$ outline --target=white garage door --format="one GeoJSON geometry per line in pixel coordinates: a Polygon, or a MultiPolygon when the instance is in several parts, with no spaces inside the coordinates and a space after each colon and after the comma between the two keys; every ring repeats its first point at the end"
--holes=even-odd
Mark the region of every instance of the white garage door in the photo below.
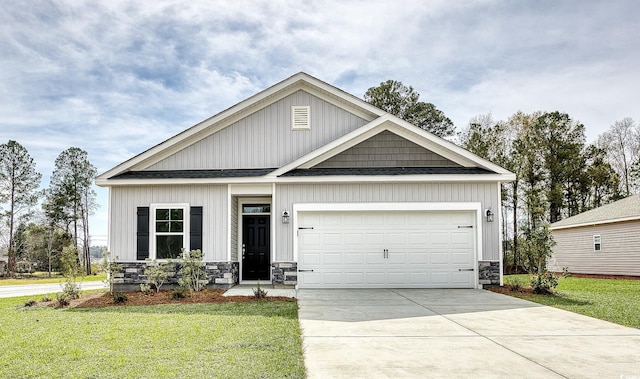
{"type": "Polygon", "coordinates": [[[475,214],[470,211],[335,211],[310,212],[298,212],[298,283],[300,288],[473,288],[476,281],[475,214]]]}

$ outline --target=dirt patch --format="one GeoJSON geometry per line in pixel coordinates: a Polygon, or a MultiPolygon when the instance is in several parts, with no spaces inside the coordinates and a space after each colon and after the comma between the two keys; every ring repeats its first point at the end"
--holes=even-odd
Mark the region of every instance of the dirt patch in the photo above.
{"type": "Polygon", "coordinates": [[[537,295],[531,287],[522,287],[516,290],[513,289],[509,286],[504,286],[500,287],[500,286],[489,287],[488,290],[498,293],[509,295],[521,294],[528,295],[537,295]]]}
{"type": "MultiPolygon", "coordinates": [[[[173,299],[171,291],[160,291],[159,293],[145,294],[141,292],[124,292],[127,298],[127,302],[115,303],[113,296],[109,293],[93,293],[83,294],[80,299],[72,300],[69,307],[80,308],[91,308],[117,306],[143,306],[163,304],[187,304],[210,303],[244,302],[267,301],[278,301],[295,302],[295,298],[283,297],[268,297],[260,300],[256,299],[252,296],[231,296],[227,297],[223,296],[225,290],[215,289],[206,289],[179,299],[173,299]]],[[[55,300],[42,305],[56,306],[57,302],[55,300]]]]}

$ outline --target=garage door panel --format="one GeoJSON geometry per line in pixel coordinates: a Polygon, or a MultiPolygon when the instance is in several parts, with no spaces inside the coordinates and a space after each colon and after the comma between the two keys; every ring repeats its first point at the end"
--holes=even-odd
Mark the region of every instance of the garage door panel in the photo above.
{"type": "Polygon", "coordinates": [[[391,211],[352,212],[346,211],[329,212],[299,212],[298,225],[314,229],[299,229],[298,234],[299,285],[303,288],[443,288],[474,287],[476,273],[472,271],[457,271],[475,267],[475,229],[457,227],[473,225],[475,217],[473,212],[391,211]]]}

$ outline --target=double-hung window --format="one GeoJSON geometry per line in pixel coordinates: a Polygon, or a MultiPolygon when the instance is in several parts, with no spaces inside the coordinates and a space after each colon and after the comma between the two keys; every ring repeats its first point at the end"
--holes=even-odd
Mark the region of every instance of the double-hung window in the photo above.
{"type": "Polygon", "coordinates": [[[152,229],[153,235],[152,240],[151,259],[155,253],[155,259],[170,259],[181,258],[183,249],[188,249],[189,244],[188,223],[189,217],[188,213],[189,209],[188,205],[176,204],[171,204],[167,205],[156,205],[152,206],[152,229]]]}
{"type": "Polygon", "coordinates": [[[593,241],[594,251],[601,251],[602,246],[601,245],[601,235],[594,235],[593,237],[593,241]]]}

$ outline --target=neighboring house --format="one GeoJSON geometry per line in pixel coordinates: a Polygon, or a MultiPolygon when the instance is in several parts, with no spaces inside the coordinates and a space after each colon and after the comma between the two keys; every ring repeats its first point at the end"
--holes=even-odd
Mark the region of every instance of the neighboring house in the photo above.
{"type": "Polygon", "coordinates": [[[123,264],[125,273],[115,278],[118,288],[138,287],[147,260],[178,257],[181,249],[202,249],[213,284],[220,287],[259,281],[310,288],[477,288],[485,284],[501,284],[500,183],[515,179],[512,173],[305,73],[299,73],[204,121],[98,176],[97,185],[109,188],[109,255],[123,264]]]}
{"type": "Polygon", "coordinates": [[[571,273],[611,275],[640,276],[640,195],[634,195],[618,201],[565,219],[555,223],[550,226],[556,244],[553,249],[553,254],[547,264],[549,271],[561,271],[566,266],[571,273]]]}

